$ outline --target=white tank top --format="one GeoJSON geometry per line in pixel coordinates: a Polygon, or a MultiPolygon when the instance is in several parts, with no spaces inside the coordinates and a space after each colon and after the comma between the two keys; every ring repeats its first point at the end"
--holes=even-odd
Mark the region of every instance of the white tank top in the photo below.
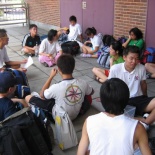
{"type": "Polygon", "coordinates": [[[137,125],[138,121],[128,117],[124,115],[114,116],[116,117],[110,117],[105,114],[106,113],[101,112],[101,113],[91,116],[90,115],[87,119],[87,130],[90,143],[90,155],[133,155],[134,151],[133,144],[133,140],[135,129],[137,125]]]}

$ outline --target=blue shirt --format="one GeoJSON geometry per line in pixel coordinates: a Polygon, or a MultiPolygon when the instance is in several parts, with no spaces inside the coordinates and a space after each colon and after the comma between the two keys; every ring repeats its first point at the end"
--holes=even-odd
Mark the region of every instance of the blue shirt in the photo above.
{"type": "Polygon", "coordinates": [[[17,110],[13,102],[13,101],[6,97],[2,98],[0,98],[0,121],[4,120],[4,119],[13,114],[16,112],[17,112],[17,110]]]}

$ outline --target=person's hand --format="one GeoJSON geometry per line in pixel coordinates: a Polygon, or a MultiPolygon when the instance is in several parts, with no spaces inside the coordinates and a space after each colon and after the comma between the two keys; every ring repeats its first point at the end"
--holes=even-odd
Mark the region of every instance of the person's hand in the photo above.
{"type": "Polygon", "coordinates": [[[131,40],[131,36],[130,34],[128,39],[131,40]]]}
{"type": "Polygon", "coordinates": [[[50,77],[54,77],[57,73],[58,72],[56,68],[53,68],[51,72],[50,77]]]}
{"type": "Polygon", "coordinates": [[[27,63],[27,59],[25,59],[21,61],[21,64],[23,64],[27,63]]]}
{"type": "Polygon", "coordinates": [[[23,68],[19,68],[18,70],[23,72],[26,73],[27,69],[23,68]]]}

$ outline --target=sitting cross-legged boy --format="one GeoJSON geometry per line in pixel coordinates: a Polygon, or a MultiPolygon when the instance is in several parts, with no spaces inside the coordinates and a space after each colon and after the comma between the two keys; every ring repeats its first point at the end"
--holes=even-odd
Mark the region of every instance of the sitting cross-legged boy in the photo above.
{"type": "Polygon", "coordinates": [[[4,29],[0,29],[0,71],[6,70],[4,69],[7,68],[11,68],[16,69],[21,71],[26,72],[26,69],[20,67],[21,64],[25,64],[27,61],[28,60],[16,61],[11,61],[8,56],[7,51],[5,46],[8,45],[9,39],[8,34],[7,36],[7,31],[4,29]]]}
{"type": "Polygon", "coordinates": [[[62,50],[58,42],[57,30],[55,30],[51,29],[48,33],[48,38],[44,39],[41,44],[40,46],[39,53],[39,62],[43,64],[46,67],[51,67],[57,63],[57,61],[58,57],[62,54],[62,50]]]}
{"type": "Polygon", "coordinates": [[[128,103],[129,97],[129,91],[128,87],[125,82],[117,78],[112,78],[112,79],[105,81],[102,85],[100,89],[100,94],[101,102],[105,110],[106,111],[95,115],[89,116],[86,120],[83,127],[82,132],[82,136],[79,145],[77,155],[86,155],[88,152],[92,155],[133,155],[136,148],[137,150],[137,143],[142,155],[152,155],[151,151],[149,147],[147,134],[142,124],[138,122],[138,121],[124,115],[124,109],[128,103]],[[87,151],[89,146],[91,152],[87,151]]]}
{"type": "Polygon", "coordinates": [[[33,24],[32,23],[29,27],[29,29],[30,33],[25,35],[23,41],[22,45],[23,47],[22,51],[26,54],[33,56],[34,56],[36,48],[39,48],[36,46],[39,46],[41,42],[40,37],[37,33],[38,29],[37,25],[33,24]]]}
{"type": "Polygon", "coordinates": [[[113,78],[117,78],[121,79],[128,85],[130,92],[130,98],[128,104],[136,107],[136,116],[141,116],[145,113],[150,113],[148,117],[146,118],[141,117],[137,117],[137,119],[147,124],[152,124],[155,120],[155,98],[153,97],[148,97],[147,94],[146,74],[146,71],[145,66],[139,63],[140,51],[138,47],[134,46],[128,46],[123,52],[123,57],[125,61],[124,63],[117,64],[112,66],[110,69],[110,73],[108,77],[108,79],[113,78]]]}
{"type": "Polygon", "coordinates": [[[15,105],[16,102],[20,102],[24,107],[27,107],[28,106],[24,100],[22,99],[18,99],[16,98],[10,99],[9,96],[12,96],[14,93],[16,89],[16,81],[17,83],[16,79],[11,72],[5,71],[4,72],[0,72],[0,121],[4,120],[6,118],[16,112],[17,112],[17,110],[15,106],[15,105]]]}
{"type": "Polygon", "coordinates": [[[43,109],[47,110],[52,113],[53,117],[54,120],[55,116],[55,104],[57,104],[63,107],[66,111],[72,120],[76,118],[79,114],[82,107],[89,103],[84,101],[86,95],[92,95],[94,91],[93,90],[84,80],[78,79],[73,78],[72,74],[75,66],[75,59],[70,55],[62,54],[59,58],[57,62],[58,70],[56,68],[52,69],[51,74],[42,88],[40,95],[41,98],[30,95],[26,97],[26,102],[34,105],[43,109]],[[52,80],[58,72],[61,76],[63,80],[59,83],[50,85],[52,81],[52,80]]]}

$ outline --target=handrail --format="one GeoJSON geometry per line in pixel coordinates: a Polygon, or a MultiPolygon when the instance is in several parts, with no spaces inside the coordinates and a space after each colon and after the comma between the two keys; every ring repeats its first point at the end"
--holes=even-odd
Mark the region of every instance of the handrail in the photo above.
{"type": "Polygon", "coordinates": [[[25,24],[23,23],[29,24],[29,17],[28,12],[29,14],[28,7],[27,3],[23,2],[25,3],[4,3],[2,4],[1,2],[0,7],[0,25],[5,25],[16,24],[20,23],[25,24]]]}

